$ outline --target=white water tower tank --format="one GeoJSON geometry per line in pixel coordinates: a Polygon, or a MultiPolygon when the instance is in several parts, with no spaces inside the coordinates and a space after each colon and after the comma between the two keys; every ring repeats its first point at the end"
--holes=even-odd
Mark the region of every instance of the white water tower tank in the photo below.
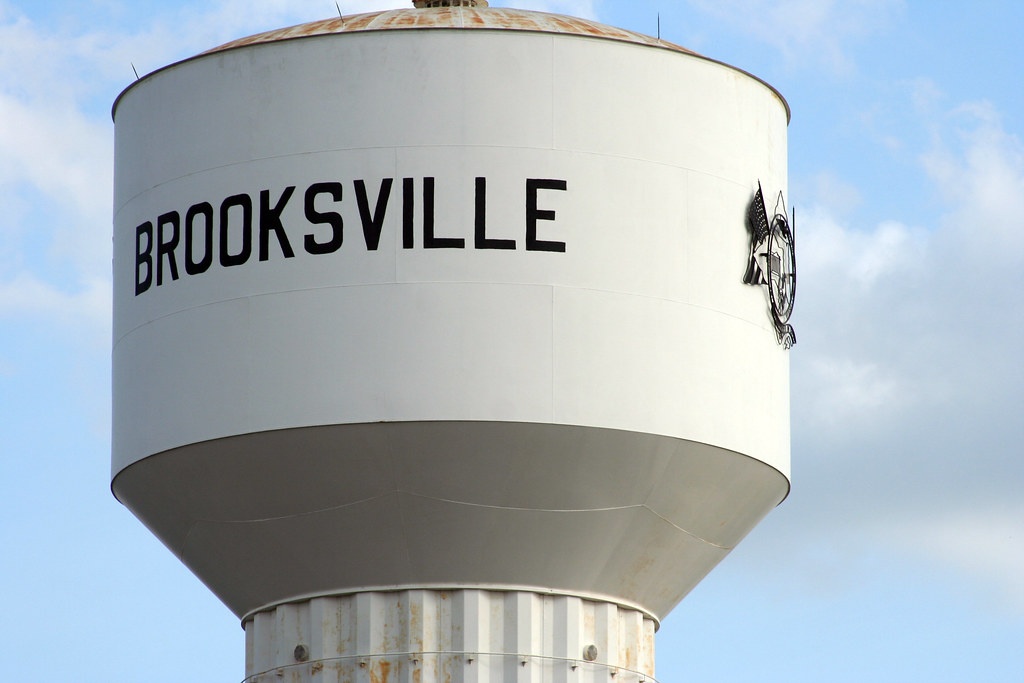
{"type": "Polygon", "coordinates": [[[331,19],[245,38],[156,71],[129,86],[116,101],[112,491],[242,620],[247,634],[246,681],[389,681],[645,681],[654,676],[653,634],[657,624],[789,491],[789,353],[780,342],[764,289],[742,282],[752,245],[746,214],[759,182],[767,195],[785,191],[787,106],[778,93],[754,76],[660,40],[577,18],[500,8],[466,0],[331,19]]]}

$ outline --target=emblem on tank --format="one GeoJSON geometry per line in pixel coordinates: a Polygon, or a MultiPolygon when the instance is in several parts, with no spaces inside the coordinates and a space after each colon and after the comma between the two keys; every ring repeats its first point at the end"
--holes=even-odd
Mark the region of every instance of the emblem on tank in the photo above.
{"type": "Polygon", "coordinates": [[[795,215],[791,224],[788,217],[783,196],[779,193],[773,216],[769,222],[760,181],[757,190],[747,209],[747,224],[751,238],[747,268],[742,281],[749,285],[763,285],[767,288],[771,312],[779,343],[788,349],[796,342],[795,330],[788,322],[792,312],[796,293],[796,266],[794,237],[795,215]]]}

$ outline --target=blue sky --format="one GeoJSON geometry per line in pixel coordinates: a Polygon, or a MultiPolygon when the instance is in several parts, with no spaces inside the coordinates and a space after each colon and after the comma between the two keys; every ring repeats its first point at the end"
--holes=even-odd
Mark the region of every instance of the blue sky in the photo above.
{"type": "MultiPolygon", "coordinates": [[[[584,16],[653,35],[681,44],[756,74],[780,90],[791,104],[789,198],[796,206],[800,288],[794,320],[800,343],[792,350],[793,492],[666,620],[657,638],[660,681],[1008,683],[1024,677],[1024,361],[1024,90],[1022,86],[1024,3],[1014,1],[782,0],[525,0],[491,3],[584,16]]],[[[109,494],[110,219],[113,129],[109,105],[135,75],[251,32],[333,16],[332,0],[0,1],[0,564],[5,619],[0,620],[0,670],[8,680],[141,681],[238,681],[243,675],[243,634],[235,618],[109,494]]],[[[340,1],[344,13],[405,6],[404,0],[340,1]]]]}

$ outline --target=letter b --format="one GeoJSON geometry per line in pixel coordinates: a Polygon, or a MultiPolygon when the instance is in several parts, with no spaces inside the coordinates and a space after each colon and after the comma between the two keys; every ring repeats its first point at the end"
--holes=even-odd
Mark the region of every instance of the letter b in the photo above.
{"type": "Polygon", "coordinates": [[[152,252],[154,241],[153,225],[150,220],[136,227],[135,238],[136,261],[135,266],[135,295],[137,296],[150,288],[153,278],[153,267],[152,252]],[[142,249],[142,235],[147,237],[145,250],[142,249]],[[141,277],[142,265],[145,265],[146,274],[144,278],[141,277]]]}

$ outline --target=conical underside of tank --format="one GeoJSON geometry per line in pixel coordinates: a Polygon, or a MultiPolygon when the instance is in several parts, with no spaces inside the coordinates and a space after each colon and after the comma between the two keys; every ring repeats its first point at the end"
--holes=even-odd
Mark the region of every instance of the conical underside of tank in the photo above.
{"type": "Polygon", "coordinates": [[[302,596],[339,594],[372,589],[467,586],[540,591],[596,597],[639,608],[660,620],[788,492],[788,482],[778,471],[746,456],[685,440],[613,430],[542,424],[467,422],[417,422],[327,426],[250,434],[193,445],[145,458],[122,471],[113,482],[114,493],[239,616],[302,596]]]}

